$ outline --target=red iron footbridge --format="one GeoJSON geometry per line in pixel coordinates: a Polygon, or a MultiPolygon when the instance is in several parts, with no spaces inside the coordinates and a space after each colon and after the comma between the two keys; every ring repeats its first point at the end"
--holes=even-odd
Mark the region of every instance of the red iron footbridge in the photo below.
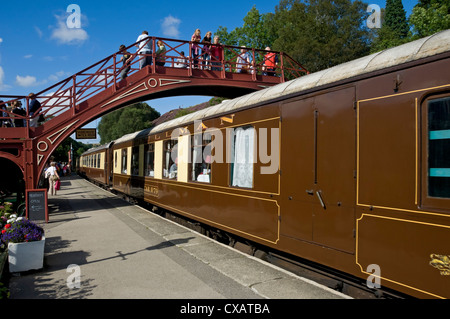
{"type": "Polygon", "coordinates": [[[242,47],[222,46],[217,47],[200,44],[201,54],[194,59],[189,52],[198,44],[188,41],[151,37],[145,39],[109,56],[102,60],[54,85],[36,94],[36,98],[41,104],[40,109],[31,117],[29,110],[31,100],[29,96],[0,95],[1,104],[0,121],[11,120],[23,120],[24,127],[0,127],[0,161],[3,165],[0,180],[0,188],[17,184],[23,190],[37,188],[43,170],[51,155],[59,145],[79,128],[110,112],[134,103],[164,97],[190,95],[214,96],[232,98],[281,83],[308,73],[306,69],[283,52],[269,51],[250,48],[245,49],[250,59],[237,59],[242,53],[242,47]],[[147,55],[137,54],[135,46],[147,43],[152,49],[151,54],[147,55]],[[265,66],[272,55],[277,55],[278,63],[268,75],[265,66]],[[19,101],[27,115],[16,115],[11,107],[19,101]],[[186,52],[186,62],[181,68],[177,61],[182,51],[186,52]],[[159,40],[167,49],[163,55],[157,54],[159,40]],[[152,63],[140,69],[140,62],[151,57],[152,63]],[[129,54],[128,64],[124,65],[122,58],[128,51],[136,51],[129,54]],[[212,54],[212,50],[219,50],[220,54],[217,58],[212,54]],[[126,78],[122,79],[121,75],[122,71],[128,71],[126,78]],[[32,124],[41,116],[38,127],[32,124]]]}

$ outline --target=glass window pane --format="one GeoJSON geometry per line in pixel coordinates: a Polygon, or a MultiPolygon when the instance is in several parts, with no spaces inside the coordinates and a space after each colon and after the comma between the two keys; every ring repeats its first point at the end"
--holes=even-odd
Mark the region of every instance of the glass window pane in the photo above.
{"type": "Polygon", "coordinates": [[[122,174],[127,174],[127,149],[122,149],[122,166],[121,170],[122,174]]]}
{"type": "Polygon", "coordinates": [[[450,98],[431,100],[428,104],[428,158],[428,195],[432,197],[450,198],[450,98]]]}
{"type": "Polygon", "coordinates": [[[154,144],[148,144],[150,145],[145,145],[144,150],[144,175],[150,177],[154,177],[154,144]]]}
{"type": "Polygon", "coordinates": [[[205,134],[195,134],[192,138],[191,150],[192,152],[192,159],[191,168],[190,181],[193,181],[207,183],[211,183],[211,145],[211,135],[205,134]]]}
{"type": "Polygon", "coordinates": [[[169,140],[164,142],[164,159],[163,166],[164,164],[163,172],[163,176],[164,178],[173,179],[177,179],[177,175],[178,169],[177,170],[178,158],[178,149],[177,144],[178,142],[173,140],[169,140]]]}
{"type": "Polygon", "coordinates": [[[137,146],[132,148],[132,152],[131,167],[131,171],[132,175],[136,176],[139,175],[139,146],[137,146]]]}

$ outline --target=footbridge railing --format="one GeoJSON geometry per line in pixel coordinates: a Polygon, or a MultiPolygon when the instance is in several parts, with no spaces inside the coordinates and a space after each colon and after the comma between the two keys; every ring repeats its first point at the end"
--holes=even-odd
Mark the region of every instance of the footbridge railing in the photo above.
{"type": "Polygon", "coordinates": [[[41,107],[36,113],[30,114],[30,104],[32,97],[24,96],[0,95],[0,122],[4,123],[0,128],[0,133],[7,125],[22,122],[24,127],[33,127],[38,120],[47,121],[63,113],[71,110],[75,114],[75,106],[104,90],[108,88],[116,89],[121,81],[124,73],[128,76],[141,71],[141,63],[146,59],[152,60],[147,71],[156,74],[164,68],[185,68],[189,77],[205,77],[209,73],[215,73],[218,78],[233,80],[228,74],[235,73],[247,74],[248,81],[262,81],[266,79],[273,83],[275,76],[277,82],[281,83],[287,80],[301,76],[308,72],[302,65],[295,61],[288,55],[282,52],[232,46],[197,43],[187,41],[153,37],[148,37],[121,50],[77,73],[36,94],[35,98],[40,102],[41,107]],[[151,54],[137,54],[137,46],[148,45],[151,49],[151,54]],[[16,105],[22,106],[24,113],[14,111],[16,105]],[[128,63],[124,63],[123,58],[128,53],[129,58],[128,63]],[[272,70],[266,69],[270,58],[272,70]],[[196,46],[198,46],[198,56],[194,55],[196,46]],[[184,63],[178,59],[182,59],[182,50],[184,54],[184,63]]]}

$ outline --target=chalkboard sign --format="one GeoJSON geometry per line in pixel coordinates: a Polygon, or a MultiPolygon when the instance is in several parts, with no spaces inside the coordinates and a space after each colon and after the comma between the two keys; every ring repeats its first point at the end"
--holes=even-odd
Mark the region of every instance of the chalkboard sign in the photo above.
{"type": "Polygon", "coordinates": [[[48,223],[48,217],[47,194],[47,189],[38,189],[34,190],[26,190],[26,209],[27,213],[26,215],[29,220],[34,221],[44,221],[48,223]]]}

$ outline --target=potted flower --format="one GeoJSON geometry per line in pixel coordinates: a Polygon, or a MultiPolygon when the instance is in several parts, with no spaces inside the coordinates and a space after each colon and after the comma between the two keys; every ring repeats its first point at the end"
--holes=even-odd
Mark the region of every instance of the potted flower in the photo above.
{"type": "MultiPolygon", "coordinates": [[[[5,202],[0,205],[0,229],[3,229],[10,217],[13,213],[13,204],[9,202],[5,202]]],[[[2,276],[4,268],[4,266],[7,260],[8,256],[6,246],[4,245],[0,242],[0,276],[2,276]]]]}
{"type": "Polygon", "coordinates": [[[3,229],[3,228],[7,223],[7,221],[13,213],[13,204],[9,202],[4,202],[4,203],[0,205],[0,228],[3,229]]]}
{"type": "Polygon", "coordinates": [[[21,217],[18,218],[13,214],[4,226],[1,232],[1,242],[8,250],[8,254],[9,268],[10,272],[21,272],[35,269],[39,269],[43,267],[43,262],[45,242],[44,230],[39,226],[25,218],[21,217]]]}

